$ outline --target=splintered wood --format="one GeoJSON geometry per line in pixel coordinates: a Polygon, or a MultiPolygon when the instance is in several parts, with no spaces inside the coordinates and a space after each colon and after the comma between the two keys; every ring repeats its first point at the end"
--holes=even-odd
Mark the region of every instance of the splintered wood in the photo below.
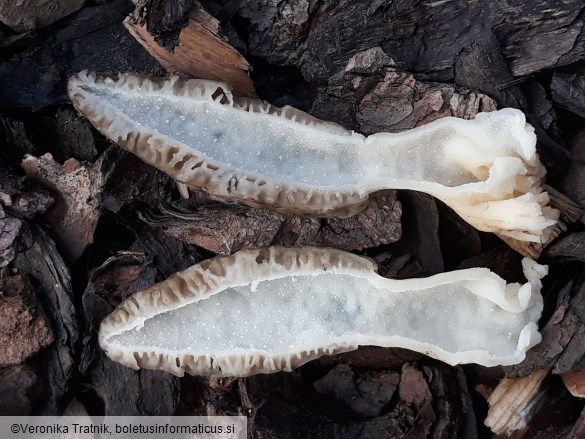
{"type": "Polygon", "coordinates": [[[217,20],[202,9],[194,8],[190,13],[187,26],[180,31],[179,42],[172,52],[159,45],[148,31],[145,23],[139,23],[131,16],[125,19],[124,24],[133,37],[168,71],[172,73],[182,73],[194,78],[209,79],[225,82],[232,85],[237,94],[249,97],[255,97],[254,86],[248,74],[251,70],[251,66],[244,57],[220,37],[220,26],[217,20]]]}
{"type": "Polygon", "coordinates": [[[515,431],[526,427],[537,412],[545,394],[545,391],[542,386],[544,379],[549,375],[549,369],[544,369],[536,372],[530,376],[521,378],[504,378],[494,390],[488,400],[490,406],[487,417],[484,422],[495,434],[502,435],[508,435],[515,431]]]}

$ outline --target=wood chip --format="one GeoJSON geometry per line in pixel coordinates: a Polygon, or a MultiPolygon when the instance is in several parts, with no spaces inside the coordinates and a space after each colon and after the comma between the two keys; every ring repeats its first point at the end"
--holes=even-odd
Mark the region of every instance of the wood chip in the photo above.
{"type": "Polygon", "coordinates": [[[484,424],[490,428],[495,434],[502,435],[509,435],[515,431],[526,427],[534,415],[536,414],[545,394],[545,389],[542,388],[543,381],[548,375],[551,369],[544,369],[536,372],[530,376],[521,378],[504,378],[494,390],[490,396],[488,402],[490,407],[486,418],[484,424]]]}
{"type": "Polygon", "coordinates": [[[51,154],[45,154],[39,158],[29,155],[24,158],[21,164],[27,175],[34,176],[56,192],[56,201],[47,214],[47,219],[54,228],[60,244],[64,247],[70,259],[75,260],[81,256],[87,246],[93,242],[93,236],[99,217],[99,207],[96,201],[97,194],[101,191],[102,181],[102,174],[100,170],[101,161],[94,164],[82,163],[74,159],[69,159],[62,166],[56,162],[51,154]]]}
{"type": "Polygon", "coordinates": [[[187,211],[168,205],[161,205],[159,214],[149,210],[141,214],[142,219],[152,226],[163,229],[164,233],[188,244],[196,245],[218,254],[230,254],[241,249],[278,244],[289,246],[316,245],[347,250],[360,250],[394,242],[400,239],[402,231],[400,219],[402,211],[401,203],[397,199],[396,191],[389,190],[378,193],[371,197],[368,207],[362,212],[350,218],[311,218],[294,215],[283,215],[263,209],[257,209],[231,204],[200,205],[187,211]]]}
{"type": "Polygon", "coordinates": [[[577,369],[568,373],[561,375],[562,380],[566,387],[573,396],[581,398],[585,398],[585,368],[583,369],[577,369]]]}
{"type": "Polygon", "coordinates": [[[0,323],[2,330],[0,334],[0,367],[10,366],[20,364],[40,350],[54,342],[54,336],[49,321],[38,300],[37,295],[27,278],[19,275],[0,279],[0,323]]]}
{"type": "Polygon", "coordinates": [[[145,23],[139,23],[130,16],[125,20],[124,24],[133,37],[168,71],[172,73],[182,73],[194,78],[209,79],[225,82],[231,85],[236,93],[242,96],[256,97],[252,81],[249,76],[251,66],[244,57],[220,37],[220,24],[216,19],[200,8],[195,8],[190,13],[187,26],[182,29],[179,36],[179,42],[172,52],[159,45],[148,31],[145,23]]]}

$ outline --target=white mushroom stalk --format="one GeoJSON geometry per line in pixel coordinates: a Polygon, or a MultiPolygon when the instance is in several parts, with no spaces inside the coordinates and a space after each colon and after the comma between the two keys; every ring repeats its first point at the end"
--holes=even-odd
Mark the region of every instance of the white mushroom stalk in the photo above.
{"type": "Polygon", "coordinates": [[[424,279],[392,280],[376,275],[373,262],[352,254],[332,249],[271,247],[263,249],[241,251],[231,256],[214,258],[193,266],[148,289],[135,294],[120,305],[102,322],[99,334],[99,344],[110,358],[132,368],[159,369],[181,376],[185,373],[196,375],[239,376],[290,370],[320,356],[353,350],[362,345],[408,348],[452,364],[473,362],[487,366],[517,364],[525,358],[525,352],[541,340],[536,323],[542,311],[541,280],[547,269],[526,258],[523,263],[528,283],[508,283],[486,268],[475,268],[440,274],[424,279]]]}
{"type": "Polygon", "coordinates": [[[545,173],[536,153],[536,136],[520,111],[511,109],[479,114],[475,120],[445,118],[403,133],[378,133],[366,137],[329,122],[324,122],[292,107],[276,108],[267,103],[233,96],[228,85],[207,80],[152,80],[124,73],[116,80],[82,72],[69,81],[69,95],[76,108],[103,134],[148,163],[191,187],[252,206],[261,206],[284,212],[342,216],[355,214],[365,207],[369,194],[382,189],[408,189],[429,193],[446,203],[468,222],[480,230],[497,233],[521,240],[543,242],[559,213],[547,207],[548,195],[542,191],[541,181],[545,173]]]}

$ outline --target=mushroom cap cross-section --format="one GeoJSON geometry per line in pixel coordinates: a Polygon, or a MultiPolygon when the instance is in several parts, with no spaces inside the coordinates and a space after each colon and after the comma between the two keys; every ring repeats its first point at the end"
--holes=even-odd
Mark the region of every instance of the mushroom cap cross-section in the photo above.
{"type": "Polygon", "coordinates": [[[328,216],[350,216],[365,208],[369,194],[384,189],[409,189],[428,193],[440,199],[476,228],[527,241],[544,242],[559,213],[546,206],[549,198],[540,185],[545,172],[536,153],[536,136],[521,111],[511,109],[479,114],[473,121],[447,117],[402,133],[378,133],[365,137],[333,123],[321,121],[293,107],[276,108],[264,102],[234,96],[226,84],[203,80],[153,80],[125,73],[116,80],[82,72],[69,80],[69,95],[74,105],[101,133],[150,164],[189,186],[228,199],[256,207],[264,207],[283,212],[328,216]]]}
{"type": "Polygon", "coordinates": [[[541,340],[536,323],[542,311],[541,280],[547,269],[526,258],[523,263],[528,282],[522,285],[505,281],[484,267],[443,273],[424,279],[390,280],[377,275],[371,261],[343,251],[308,247],[290,248],[276,246],[262,249],[241,251],[231,256],[219,257],[204,261],[172,276],[167,280],[134,295],[120,305],[101,323],[98,343],[110,358],[132,368],[160,369],[181,376],[186,372],[195,375],[240,376],[290,370],[320,356],[353,350],[362,345],[405,348],[417,351],[451,364],[475,362],[486,366],[517,364],[524,359],[526,351],[541,340]]]}

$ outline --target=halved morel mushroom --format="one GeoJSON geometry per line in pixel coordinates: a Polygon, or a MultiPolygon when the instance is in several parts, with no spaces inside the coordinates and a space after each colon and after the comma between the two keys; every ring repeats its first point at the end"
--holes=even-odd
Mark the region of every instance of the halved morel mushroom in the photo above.
{"type": "Polygon", "coordinates": [[[172,276],[167,280],[130,297],[102,322],[98,342],[110,358],[132,368],[160,369],[181,376],[186,372],[196,375],[239,376],[290,370],[320,356],[353,350],[362,345],[370,345],[411,349],[452,364],[473,362],[488,366],[514,364],[522,361],[527,350],[541,340],[536,323],[542,310],[541,279],[547,269],[528,259],[523,262],[527,284],[507,283],[486,268],[475,268],[444,273],[422,279],[392,280],[376,275],[374,263],[355,255],[334,249],[269,247],[262,249],[241,251],[231,256],[219,257],[204,261],[172,276]]]}
{"type": "Polygon", "coordinates": [[[366,137],[332,123],[321,121],[293,107],[276,108],[267,103],[233,96],[227,84],[204,80],[153,80],[125,73],[116,80],[82,72],[69,80],[69,95],[76,108],[103,134],[148,163],[191,187],[252,206],[267,207],[278,211],[326,216],[349,216],[364,209],[369,194],[384,189],[408,189],[429,193],[446,203],[468,222],[480,230],[494,232],[521,240],[543,242],[558,215],[556,211],[547,207],[548,195],[542,191],[541,180],[545,173],[536,153],[534,131],[520,111],[512,109],[480,114],[473,120],[444,118],[403,133],[378,133],[366,137]]]}

